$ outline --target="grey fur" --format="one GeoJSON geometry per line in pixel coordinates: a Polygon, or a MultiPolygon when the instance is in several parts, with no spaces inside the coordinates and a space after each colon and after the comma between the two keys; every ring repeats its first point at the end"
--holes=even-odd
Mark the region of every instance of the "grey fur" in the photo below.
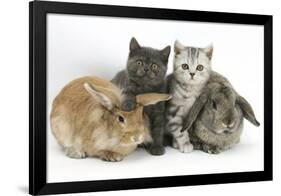
{"type": "Polygon", "coordinates": [[[212,72],[210,78],[201,95],[197,98],[185,120],[185,125],[182,130],[184,132],[188,131],[192,145],[193,144],[195,149],[199,149],[212,154],[216,154],[228,149],[235,144],[239,142],[243,127],[243,116],[256,126],[260,125],[255,116],[250,104],[242,97],[237,93],[226,78],[215,72],[212,72]]]}
{"type": "MultiPolygon", "coordinates": [[[[129,111],[135,108],[136,102],[136,95],[144,93],[148,93],[152,92],[157,93],[166,93],[166,84],[165,80],[167,68],[168,60],[170,52],[170,45],[161,50],[159,50],[149,47],[144,47],[140,46],[135,38],[132,38],[130,44],[130,49],[129,56],[127,62],[127,69],[119,72],[111,81],[116,84],[123,89],[123,93],[125,94],[125,98],[122,102],[121,106],[124,111],[129,111]],[[153,69],[153,64],[156,64],[157,70],[153,69]]],[[[163,146],[164,120],[165,103],[160,103],[150,106],[145,107],[144,110],[149,117],[151,125],[151,133],[153,140],[152,144],[148,146],[150,153],[154,155],[160,155],[164,154],[165,150],[163,146]]]]}
{"type": "Polygon", "coordinates": [[[180,152],[190,152],[194,149],[191,143],[190,144],[189,136],[187,131],[181,132],[183,125],[185,116],[189,113],[189,111],[196,99],[201,93],[203,89],[209,78],[211,71],[211,58],[212,46],[204,48],[186,47],[176,41],[174,47],[175,52],[174,63],[174,70],[172,74],[168,76],[167,81],[168,86],[167,91],[174,97],[167,103],[166,114],[166,131],[167,135],[171,135],[173,139],[172,144],[173,147],[179,149],[180,152]],[[197,70],[198,65],[203,66],[203,70],[197,70]],[[183,64],[188,64],[188,68],[184,69],[183,64]]]}

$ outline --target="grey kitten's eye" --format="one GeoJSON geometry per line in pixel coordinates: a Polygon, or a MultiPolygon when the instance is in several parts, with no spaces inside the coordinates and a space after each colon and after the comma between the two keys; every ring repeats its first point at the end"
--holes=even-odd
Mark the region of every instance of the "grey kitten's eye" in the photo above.
{"type": "Polygon", "coordinates": [[[199,64],[196,69],[199,71],[202,71],[204,67],[202,66],[204,65],[199,64]]]}
{"type": "Polygon", "coordinates": [[[123,116],[119,115],[118,117],[118,121],[122,123],[124,123],[125,120],[123,116]]]}
{"type": "Polygon", "coordinates": [[[138,66],[142,66],[143,62],[142,64],[142,61],[138,60],[137,63],[138,66]]]}
{"type": "Polygon", "coordinates": [[[182,68],[185,70],[189,69],[189,68],[188,64],[184,63],[186,64],[182,64],[182,68]]]}
{"type": "Polygon", "coordinates": [[[159,66],[158,65],[153,63],[151,66],[151,69],[154,71],[158,70],[159,66]]]}

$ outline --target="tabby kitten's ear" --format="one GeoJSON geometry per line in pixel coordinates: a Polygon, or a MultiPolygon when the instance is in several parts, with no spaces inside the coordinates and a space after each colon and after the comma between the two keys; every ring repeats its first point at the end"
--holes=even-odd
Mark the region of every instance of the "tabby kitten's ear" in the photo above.
{"type": "Polygon", "coordinates": [[[213,52],[213,44],[209,44],[208,46],[203,49],[203,50],[206,54],[209,59],[211,60],[213,52]]]}
{"type": "Polygon", "coordinates": [[[141,48],[141,47],[137,41],[136,38],[132,37],[131,41],[130,42],[130,51],[141,48]]]}
{"type": "Polygon", "coordinates": [[[170,49],[171,51],[170,46],[169,46],[165,47],[165,48],[161,50],[161,52],[165,59],[167,60],[170,54],[170,49]]]}
{"type": "Polygon", "coordinates": [[[181,44],[177,39],[174,44],[174,49],[175,55],[179,55],[177,54],[181,53],[181,51],[185,49],[185,46],[181,44]]]}

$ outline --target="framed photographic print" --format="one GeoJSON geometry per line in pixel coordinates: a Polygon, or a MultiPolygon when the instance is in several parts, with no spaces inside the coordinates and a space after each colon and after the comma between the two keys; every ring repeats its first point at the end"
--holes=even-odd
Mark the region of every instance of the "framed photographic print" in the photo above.
{"type": "Polygon", "coordinates": [[[29,3],[30,39],[30,164],[29,193],[35,195],[165,187],[260,181],[272,180],[272,16],[246,14],[149,8],[38,1],[33,1],[29,3]]]}

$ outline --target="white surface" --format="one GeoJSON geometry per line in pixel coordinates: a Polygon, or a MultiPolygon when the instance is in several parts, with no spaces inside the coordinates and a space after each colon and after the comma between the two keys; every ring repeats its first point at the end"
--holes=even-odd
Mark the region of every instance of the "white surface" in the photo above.
{"type": "MultiPolygon", "coordinates": [[[[1,91],[0,102],[1,135],[0,150],[1,154],[0,181],[1,187],[0,191],[1,195],[27,195],[28,187],[28,18],[28,1],[16,0],[14,1],[1,1],[0,12],[1,23],[0,40],[1,67],[0,78],[0,87],[1,91]]],[[[136,6],[162,7],[184,9],[216,11],[220,11],[267,14],[274,14],[274,20],[274,91],[274,182],[268,182],[241,183],[233,184],[198,186],[136,190],[78,194],[87,196],[89,195],[102,196],[124,196],[163,195],[194,195],[199,196],[208,194],[210,196],[230,196],[245,195],[245,193],[250,193],[255,196],[273,194],[278,195],[281,191],[280,185],[281,181],[281,171],[280,167],[281,163],[281,146],[280,139],[281,135],[280,128],[281,105],[280,76],[281,70],[280,66],[281,62],[280,52],[281,48],[281,39],[279,35],[281,34],[281,16],[279,2],[274,0],[258,0],[254,2],[250,0],[236,0],[226,1],[214,0],[210,1],[198,0],[183,1],[177,0],[148,1],[138,0],[133,1],[129,0],[119,0],[118,2],[113,0],[72,0],[78,2],[84,2],[127,5],[136,6]]],[[[70,196],[77,194],[67,194],[70,196]]]]}
{"type": "Polygon", "coordinates": [[[150,156],[145,150],[140,148],[135,152],[131,154],[122,161],[114,163],[102,161],[96,158],[78,159],[71,159],[65,156],[62,151],[60,151],[56,143],[54,143],[53,138],[50,138],[51,141],[48,148],[49,152],[48,163],[48,182],[61,182],[70,181],[93,180],[109,179],[132,178],[142,177],[165,176],[201,174],[216,173],[254,171],[263,170],[263,156],[261,155],[263,151],[263,146],[258,144],[262,141],[260,141],[260,134],[254,130],[247,130],[243,136],[241,143],[230,150],[218,155],[212,155],[199,151],[195,151],[189,154],[184,154],[172,148],[166,148],[166,154],[162,156],[150,156]],[[254,134],[250,132],[255,132],[254,134]]]}
{"type": "MultiPolygon", "coordinates": [[[[244,134],[240,144],[226,153],[215,156],[196,151],[190,154],[183,154],[173,149],[167,149],[167,153],[163,156],[154,157],[140,149],[119,163],[107,163],[94,158],[79,160],[74,160],[65,156],[52,136],[50,128],[48,128],[48,176],[48,182],[80,181],[85,180],[113,179],[180,175],[251,171],[263,171],[263,26],[253,25],[242,25],[195,22],[180,22],[176,21],[105,17],[52,14],[48,14],[47,18],[48,24],[47,40],[48,110],[50,112],[52,101],[64,85],[75,78],[87,75],[94,75],[105,78],[110,79],[120,70],[125,68],[129,47],[129,42],[132,36],[136,37],[141,45],[163,48],[167,45],[172,45],[172,52],[174,40],[178,39],[183,43],[193,46],[206,47],[210,42],[214,43],[213,69],[227,76],[238,92],[246,98],[251,104],[261,125],[258,129],[247,122],[245,123],[244,134]]],[[[172,72],[173,51],[169,58],[168,72],[172,72]]]]}

